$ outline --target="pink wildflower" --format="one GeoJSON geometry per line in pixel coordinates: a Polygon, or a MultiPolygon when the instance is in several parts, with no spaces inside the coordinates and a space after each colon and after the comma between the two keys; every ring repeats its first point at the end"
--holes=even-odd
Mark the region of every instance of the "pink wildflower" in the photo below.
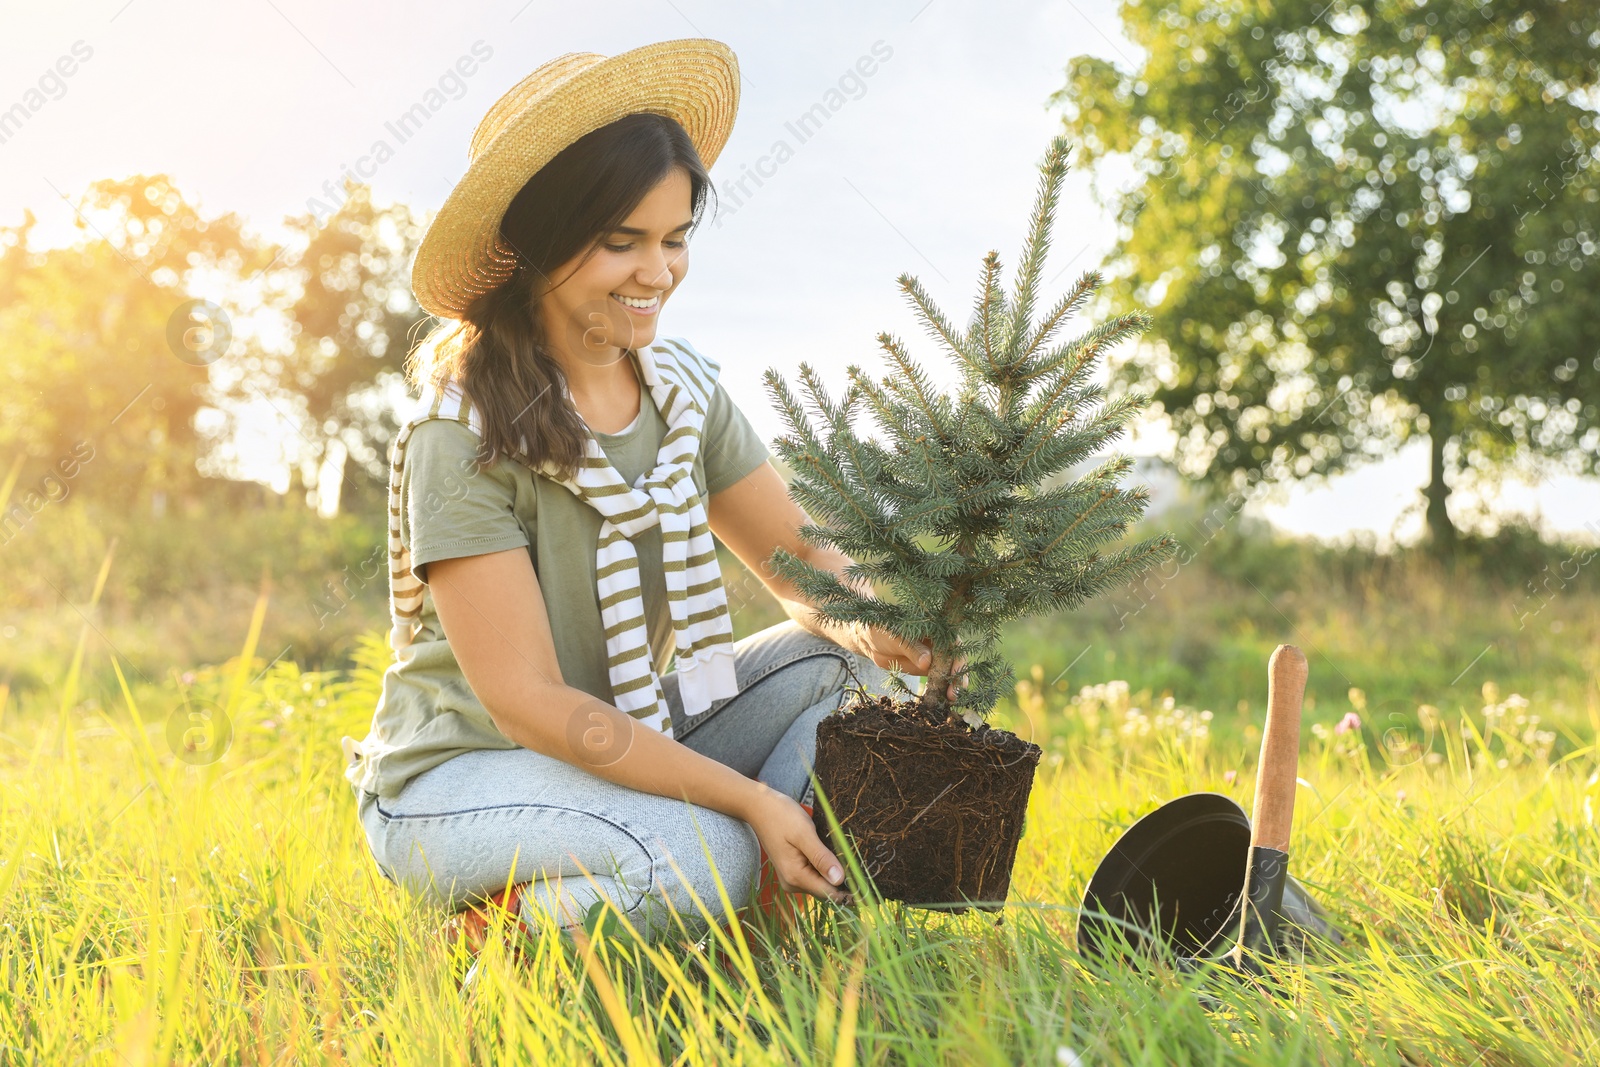
{"type": "Polygon", "coordinates": [[[1360,716],[1356,712],[1352,711],[1346,714],[1334,728],[1336,734],[1344,734],[1351,731],[1360,729],[1362,724],[1360,716]]]}

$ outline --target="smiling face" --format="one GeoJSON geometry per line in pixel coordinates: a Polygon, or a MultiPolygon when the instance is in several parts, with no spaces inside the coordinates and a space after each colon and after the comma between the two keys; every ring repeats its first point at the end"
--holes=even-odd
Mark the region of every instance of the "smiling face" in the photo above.
{"type": "Polygon", "coordinates": [[[586,260],[582,252],[550,274],[554,287],[541,296],[540,307],[548,338],[564,365],[606,366],[620,361],[627,350],[646,347],[654,342],[662,306],[688,273],[687,232],[692,220],[691,185],[687,172],[675,166],[610,235],[603,235],[586,260]]]}

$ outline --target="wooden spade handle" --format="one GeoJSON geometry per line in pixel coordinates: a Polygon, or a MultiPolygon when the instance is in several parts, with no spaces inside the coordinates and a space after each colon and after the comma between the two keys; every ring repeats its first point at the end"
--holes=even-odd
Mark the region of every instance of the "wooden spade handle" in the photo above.
{"type": "Polygon", "coordinates": [[[1284,644],[1277,647],[1269,661],[1268,711],[1263,734],[1252,814],[1252,845],[1289,852],[1296,786],[1302,705],[1308,670],[1306,658],[1296,646],[1284,644]]]}

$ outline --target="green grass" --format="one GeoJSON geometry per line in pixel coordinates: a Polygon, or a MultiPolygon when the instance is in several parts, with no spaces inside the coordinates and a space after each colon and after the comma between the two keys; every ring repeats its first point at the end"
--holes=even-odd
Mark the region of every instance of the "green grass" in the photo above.
{"type": "MultiPolygon", "coordinates": [[[[1460,567],[1450,574],[1415,549],[1381,555],[1361,546],[1322,547],[1272,536],[1240,517],[1219,529],[1194,515],[1168,513],[1159,527],[1186,542],[1193,562],[1160,570],[1072,611],[1016,624],[1004,634],[1003,652],[1024,679],[1036,663],[1058,695],[1115,678],[1217,713],[1217,731],[1230,734],[1262,713],[1261,665],[1279,641],[1299,643],[1311,660],[1307,708],[1336,717],[1349,709],[1349,690],[1363,692],[1373,719],[1398,725],[1424,703],[1456,715],[1478,711],[1485,682],[1529,698],[1548,721],[1593,729],[1600,720],[1600,595],[1591,579],[1594,551],[1542,542],[1513,526],[1493,541],[1472,542],[1460,567]]],[[[214,504],[164,517],[106,515],[82,502],[40,514],[26,533],[0,550],[10,579],[0,595],[0,683],[45,700],[60,690],[85,617],[93,621],[96,653],[82,662],[84,701],[109,708],[119,688],[105,651],[115,651],[131,679],[161,680],[169,693],[184,672],[233,655],[267,574],[272,600],[259,640],[264,659],[290,658],[306,669],[353,669],[359,636],[387,626],[387,580],[381,569],[383,526],[351,515],[326,521],[301,509],[270,509],[231,514],[214,504]],[[92,611],[87,609],[102,562],[110,554],[113,574],[92,611]]],[[[752,633],[783,617],[756,579],[723,552],[736,637],[752,633]]]]}
{"type": "MultiPolygon", "coordinates": [[[[1154,659],[1125,674],[1077,667],[1057,679],[1075,647],[1043,644],[998,717],[1045,747],[1004,922],[868,903],[855,910],[809,906],[794,938],[757,953],[749,942],[725,941],[728,965],[712,963],[713,945],[638,946],[600,930],[583,945],[546,928],[517,961],[492,939],[466,992],[459,986],[472,961],[436,937],[445,914],[382,881],[370,860],[339,765],[338,737],[364,734],[388,655],[378,630],[361,636],[349,671],[304,672],[293,659],[260,654],[268,602],[257,601],[240,654],[220,665],[146,682],[105,649],[86,621],[57,683],[0,698],[0,1063],[990,1063],[1529,1064],[1593,1062],[1600,1053],[1600,782],[1592,704],[1556,715],[1502,678],[1487,713],[1464,685],[1396,730],[1309,652],[1319,704],[1309,712],[1291,866],[1350,934],[1344,948],[1274,966],[1275,988],[1153,968],[1094,973],[1074,953],[1075,906],[1093,868],[1120,831],[1155,805],[1188,791],[1220,790],[1248,806],[1254,755],[1250,719],[1233,705],[1150,688],[1154,659]],[[186,763],[181,715],[199,708],[232,725],[227,748],[213,762],[186,763]],[[1360,732],[1331,732],[1354,700],[1368,717],[1360,732]],[[114,690],[85,685],[91,666],[111,672],[114,690]]],[[[1247,636],[1214,635],[1234,650],[1225,691],[1260,707],[1267,649],[1285,634],[1264,625],[1247,636]]],[[[108,582],[99,568],[89,615],[108,582]]]]}
{"type": "Polygon", "coordinates": [[[1316,546],[1233,526],[1207,542],[1194,524],[1174,515],[1167,528],[1193,548],[1193,563],[1160,571],[1064,616],[1036,619],[1013,628],[1005,644],[1008,657],[1020,666],[1036,663],[1074,689],[1114,677],[1232,717],[1260,718],[1264,702],[1261,664],[1280,641],[1300,645],[1311,664],[1306,706],[1337,716],[1348,710],[1350,689],[1362,690],[1374,717],[1409,716],[1423,703],[1457,715],[1477,711],[1485,682],[1530,698],[1549,720],[1600,726],[1600,602],[1590,573],[1579,564],[1595,551],[1540,543],[1525,530],[1510,529],[1494,540],[1473,544],[1453,571],[1414,549],[1382,555],[1359,547],[1316,546]]]}

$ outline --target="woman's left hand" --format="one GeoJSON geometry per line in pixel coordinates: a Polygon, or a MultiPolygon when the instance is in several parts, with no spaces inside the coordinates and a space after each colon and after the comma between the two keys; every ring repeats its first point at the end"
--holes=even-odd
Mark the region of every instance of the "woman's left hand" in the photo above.
{"type": "MultiPolygon", "coordinates": [[[[931,645],[926,640],[912,644],[881,628],[860,624],[856,628],[859,650],[881,668],[926,677],[931,669],[931,645]]],[[[947,691],[948,699],[955,700],[958,686],[966,681],[964,674],[957,674],[958,680],[951,683],[947,691]]],[[[965,666],[965,659],[956,661],[954,672],[961,672],[965,666]]]]}

